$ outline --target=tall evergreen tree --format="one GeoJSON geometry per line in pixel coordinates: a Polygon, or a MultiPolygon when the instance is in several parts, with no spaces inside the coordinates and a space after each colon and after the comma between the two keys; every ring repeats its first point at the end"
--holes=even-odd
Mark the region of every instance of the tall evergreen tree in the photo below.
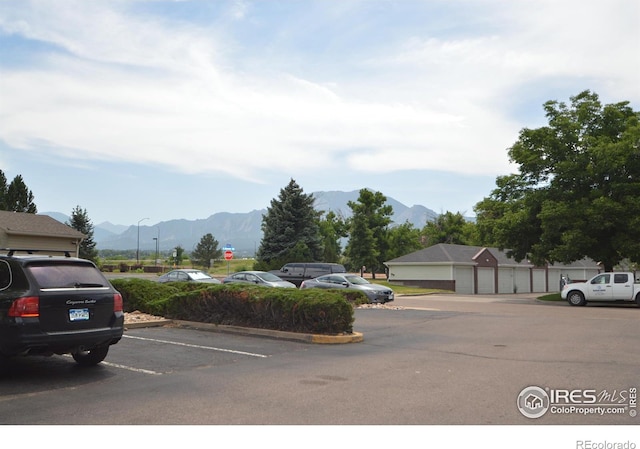
{"type": "Polygon", "coordinates": [[[87,211],[78,205],[73,210],[71,214],[70,221],[66,223],[69,226],[82,233],[87,237],[80,243],[79,257],[97,262],[98,258],[98,252],[96,248],[96,244],[93,239],[94,231],[94,227],[88,215],[87,211]]]}
{"type": "Polygon", "coordinates": [[[350,239],[346,249],[346,253],[354,267],[359,269],[364,266],[370,269],[374,279],[376,272],[384,268],[384,262],[390,254],[389,231],[393,209],[391,205],[386,204],[387,198],[381,192],[373,192],[367,189],[361,189],[359,197],[357,202],[349,201],[348,206],[354,211],[350,221],[350,239]]]}
{"type": "Polygon", "coordinates": [[[211,233],[206,233],[201,239],[194,250],[191,255],[191,260],[197,264],[211,269],[211,260],[222,258],[222,250],[218,248],[219,243],[211,233]]]}
{"type": "Polygon", "coordinates": [[[302,189],[292,178],[288,185],[280,191],[278,199],[273,199],[263,218],[262,225],[263,236],[256,257],[255,269],[276,269],[288,262],[307,262],[320,261],[323,255],[322,240],[318,224],[319,214],[314,208],[314,198],[304,193],[302,189]]]}
{"type": "Polygon", "coordinates": [[[6,206],[6,199],[8,186],[7,185],[7,179],[3,171],[1,169],[0,171],[0,210],[4,210],[4,211],[8,210],[6,206]]]}
{"type": "Polygon", "coordinates": [[[26,186],[21,175],[17,175],[10,184],[6,187],[6,178],[3,173],[0,177],[0,205],[3,210],[28,213],[37,213],[37,208],[34,202],[34,195],[26,186]]]}

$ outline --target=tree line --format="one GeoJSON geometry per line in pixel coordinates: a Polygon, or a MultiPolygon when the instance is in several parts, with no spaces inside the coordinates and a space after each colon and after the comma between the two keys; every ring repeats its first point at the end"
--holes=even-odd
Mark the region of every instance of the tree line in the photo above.
{"type": "Polygon", "coordinates": [[[475,244],[474,223],[468,221],[459,213],[448,212],[439,216],[434,222],[427,222],[421,230],[408,222],[397,225],[392,222],[393,210],[382,193],[361,188],[357,201],[349,201],[348,206],[353,213],[347,218],[338,215],[333,211],[319,211],[315,209],[313,196],[305,193],[295,180],[291,179],[288,185],[281,189],[278,198],[272,200],[263,219],[262,226],[263,236],[256,255],[255,269],[266,271],[276,269],[288,262],[310,262],[317,261],[343,263],[350,271],[366,271],[374,274],[384,272],[384,262],[394,258],[437,243],[475,244]]]}
{"type": "MultiPolygon", "coordinates": [[[[419,230],[410,223],[392,223],[393,210],[383,193],[361,189],[358,200],[347,203],[352,213],[348,219],[330,211],[315,211],[314,200],[292,179],[271,202],[262,221],[263,236],[256,255],[255,270],[274,270],[289,262],[340,262],[355,270],[382,272],[386,261],[438,243],[447,243],[494,247],[504,250],[517,261],[528,259],[539,265],[558,262],[568,263],[588,257],[602,264],[607,271],[623,261],[636,265],[640,258],[640,112],[633,110],[627,101],[602,106],[597,94],[587,90],[571,98],[570,104],[550,100],[543,105],[549,125],[534,129],[522,128],[516,142],[507,150],[510,161],[518,165],[517,173],[496,177],[496,189],[474,207],[476,222],[467,221],[461,213],[445,212],[419,230]]],[[[37,214],[33,196],[19,174],[10,184],[0,169],[0,209],[37,214]]],[[[80,255],[93,260],[97,258],[91,222],[85,209],[78,206],[72,212],[69,225],[87,236],[80,249],[80,255]]],[[[209,261],[222,258],[222,250],[213,234],[205,234],[191,254],[191,260],[208,267],[209,261]]]]}
{"type": "MultiPolygon", "coordinates": [[[[1,169],[0,171],[0,210],[15,212],[30,213],[37,214],[37,209],[33,193],[26,185],[21,175],[16,175],[11,182],[7,185],[7,177],[1,169]]],[[[86,235],[79,247],[79,257],[97,262],[98,258],[98,252],[96,248],[96,244],[93,238],[94,228],[88,215],[87,210],[77,206],[71,212],[70,220],[66,224],[76,230],[86,235]]]]}

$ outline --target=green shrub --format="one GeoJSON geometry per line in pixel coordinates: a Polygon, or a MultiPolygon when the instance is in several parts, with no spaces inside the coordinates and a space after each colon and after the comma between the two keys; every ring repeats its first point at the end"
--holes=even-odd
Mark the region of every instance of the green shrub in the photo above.
{"type": "Polygon", "coordinates": [[[307,290],[272,288],[240,284],[220,285],[189,283],[170,283],[162,284],[148,280],[131,278],[112,280],[113,285],[123,296],[125,311],[138,310],[172,319],[288,331],[327,334],[352,333],[354,320],[353,305],[366,302],[366,297],[360,292],[349,292],[341,290],[329,290],[311,289],[307,290]]]}
{"type": "Polygon", "coordinates": [[[123,298],[123,304],[125,312],[130,312],[138,310],[145,313],[163,315],[163,305],[169,298],[181,291],[174,286],[169,284],[160,283],[148,280],[136,278],[122,278],[111,280],[112,285],[120,292],[123,298]]]}
{"type": "Polygon", "coordinates": [[[165,316],[174,319],[229,325],[270,329],[295,332],[306,332],[326,334],[351,333],[354,319],[353,308],[340,293],[319,290],[309,291],[302,291],[295,289],[268,288],[256,286],[229,285],[222,288],[210,288],[203,290],[182,293],[175,296],[168,302],[165,316]]]}

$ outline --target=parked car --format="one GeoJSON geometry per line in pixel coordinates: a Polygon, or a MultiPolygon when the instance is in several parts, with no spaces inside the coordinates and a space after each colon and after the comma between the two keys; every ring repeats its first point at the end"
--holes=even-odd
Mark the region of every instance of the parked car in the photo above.
{"type": "Polygon", "coordinates": [[[240,271],[242,272],[233,273],[221,281],[226,284],[233,283],[242,283],[273,287],[296,288],[296,285],[290,282],[286,281],[271,273],[262,271],[240,271]]]}
{"type": "Polygon", "coordinates": [[[0,255],[0,371],[7,367],[7,359],[18,356],[70,354],[79,365],[95,365],[103,361],[112,345],[121,340],[124,328],[123,298],[91,261],[68,256],[31,255],[17,255],[18,250],[9,250],[6,255],[0,255]]]}
{"type": "Polygon", "coordinates": [[[169,282],[188,282],[211,283],[220,284],[221,281],[200,270],[192,269],[175,269],[159,277],[157,281],[162,283],[169,282]]]}
{"type": "Polygon", "coordinates": [[[346,269],[343,265],[334,263],[309,262],[299,263],[287,263],[278,270],[269,271],[284,280],[294,283],[298,288],[304,280],[318,278],[316,277],[334,273],[346,273],[346,269]]]}
{"type": "Polygon", "coordinates": [[[394,293],[392,289],[381,285],[372,283],[358,275],[348,274],[332,274],[318,277],[314,279],[303,281],[300,287],[301,289],[316,288],[332,289],[335,288],[345,288],[362,291],[369,299],[369,303],[386,303],[394,300],[394,293]]]}

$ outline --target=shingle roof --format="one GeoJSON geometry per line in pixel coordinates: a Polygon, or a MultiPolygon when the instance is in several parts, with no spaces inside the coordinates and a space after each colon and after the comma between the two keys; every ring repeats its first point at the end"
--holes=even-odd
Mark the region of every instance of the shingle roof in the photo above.
{"type": "MultiPolygon", "coordinates": [[[[526,260],[518,262],[514,259],[507,256],[507,250],[501,250],[497,248],[449,244],[445,244],[441,243],[391,260],[384,263],[399,264],[442,263],[471,264],[476,264],[475,257],[486,248],[497,260],[498,265],[525,265],[532,266],[532,263],[526,260]]],[[[596,267],[596,262],[587,259],[569,264],[560,264],[564,267],[596,267]]]]}
{"type": "Polygon", "coordinates": [[[6,211],[0,211],[0,229],[8,234],[16,234],[40,236],[70,237],[80,239],[85,237],[85,235],[69,226],[62,223],[47,215],[34,214],[6,211]]]}

